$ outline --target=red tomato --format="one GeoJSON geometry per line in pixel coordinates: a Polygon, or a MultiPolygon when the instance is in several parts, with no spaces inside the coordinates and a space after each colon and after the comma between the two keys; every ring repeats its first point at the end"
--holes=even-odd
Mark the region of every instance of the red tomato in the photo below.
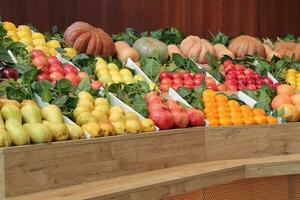
{"type": "Polygon", "coordinates": [[[173,79],[183,79],[183,77],[181,73],[176,71],[172,73],[171,76],[173,79]]]}
{"type": "Polygon", "coordinates": [[[201,85],[203,80],[197,79],[195,77],[194,82],[194,86],[200,86],[201,85]]]}
{"type": "Polygon", "coordinates": [[[50,72],[48,67],[44,67],[40,69],[40,72],[46,74],[48,74],[49,76],[50,72]]]}
{"type": "Polygon", "coordinates": [[[169,89],[170,85],[166,84],[160,84],[160,90],[163,92],[167,92],[169,89]]]}
{"type": "Polygon", "coordinates": [[[64,77],[62,73],[58,72],[52,72],[50,75],[50,79],[53,81],[57,81],[63,79],[64,77]]]}
{"type": "Polygon", "coordinates": [[[250,68],[248,68],[244,70],[244,74],[247,76],[248,75],[254,75],[255,74],[253,70],[250,68]]]}
{"type": "Polygon", "coordinates": [[[187,71],[184,71],[182,74],[183,78],[186,79],[193,79],[193,77],[191,73],[187,71]]]}
{"type": "Polygon", "coordinates": [[[235,79],[229,79],[231,80],[226,80],[225,83],[227,86],[232,85],[237,85],[237,80],[235,79]]]}
{"type": "Polygon", "coordinates": [[[225,66],[233,64],[232,60],[228,59],[226,60],[225,60],[223,64],[224,66],[225,68],[225,66]]]}
{"type": "Polygon", "coordinates": [[[166,78],[172,78],[172,77],[168,71],[165,70],[161,72],[159,78],[161,79],[159,80],[166,78]]]}
{"type": "Polygon", "coordinates": [[[175,91],[176,90],[181,87],[183,87],[183,84],[175,83],[173,83],[172,87],[175,91]]]}
{"type": "Polygon", "coordinates": [[[214,83],[207,83],[206,85],[208,89],[210,89],[214,91],[217,91],[218,89],[216,84],[214,83]]]}
{"type": "Polygon", "coordinates": [[[65,64],[67,65],[64,65],[63,70],[64,68],[64,74],[67,74],[72,72],[73,73],[78,74],[78,70],[77,69],[74,65],[69,64],[65,64]]]}
{"type": "Polygon", "coordinates": [[[91,84],[92,89],[96,90],[101,88],[102,86],[102,85],[99,81],[95,81],[93,80],[91,84]]]}
{"type": "Polygon", "coordinates": [[[248,84],[247,87],[249,90],[256,90],[258,88],[253,84],[248,84]]]}
{"type": "Polygon", "coordinates": [[[235,64],[235,69],[238,71],[244,71],[244,69],[242,65],[240,64],[235,64]]]}
{"type": "Polygon", "coordinates": [[[50,73],[55,72],[59,72],[63,74],[64,74],[64,70],[60,64],[53,64],[49,67],[49,71],[50,73]]]}
{"type": "Polygon", "coordinates": [[[80,80],[77,74],[75,73],[69,72],[71,73],[69,73],[65,75],[65,79],[69,80],[72,84],[76,86],[77,85],[79,84],[80,80]]]}
{"type": "Polygon", "coordinates": [[[174,83],[179,84],[183,84],[183,80],[179,78],[174,78],[173,80],[173,84],[176,84],[174,83]]]}
{"type": "Polygon", "coordinates": [[[160,84],[166,84],[170,86],[171,86],[173,82],[171,78],[163,78],[162,80],[161,78],[160,84]]]}
{"type": "Polygon", "coordinates": [[[224,66],[225,72],[232,71],[236,70],[235,69],[235,65],[232,63],[224,66]]]}
{"type": "Polygon", "coordinates": [[[192,85],[193,87],[194,83],[192,79],[191,79],[184,79],[184,85],[192,85]]]}
{"type": "Polygon", "coordinates": [[[192,84],[184,84],[184,88],[185,87],[189,89],[193,89],[194,87],[194,85],[192,84]]]}
{"type": "Polygon", "coordinates": [[[228,89],[228,91],[238,91],[238,90],[237,86],[233,85],[227,85],[228,89]]]}
{"type": "Polygon", "coordinates": [[[205,79],[205,75],[201,73],[197,73],[194,75],[194,79],[203,80],[205,79]]]}

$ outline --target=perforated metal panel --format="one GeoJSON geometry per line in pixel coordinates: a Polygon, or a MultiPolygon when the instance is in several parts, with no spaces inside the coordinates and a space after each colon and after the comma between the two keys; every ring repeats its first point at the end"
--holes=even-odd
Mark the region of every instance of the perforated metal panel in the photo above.
{"type": "Polygon", "coordinates": [[[163,200],[300,200],[300,175],[292,175],[288,176],[268,177],[264,178],[248,179],[234,182],[226,184],[218,185],[213,187],[201,189],[188,193],[165,199],[163,200]]]}

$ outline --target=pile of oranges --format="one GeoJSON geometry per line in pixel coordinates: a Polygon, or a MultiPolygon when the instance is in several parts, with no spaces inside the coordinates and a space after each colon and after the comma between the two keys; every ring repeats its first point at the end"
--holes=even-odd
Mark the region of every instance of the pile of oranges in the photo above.
{"type": "Polygon", "coordinates": [[[240,105],[238,101],[234,100],[228,100],[227,96],[223,94],[218,94],[212,90],[204,90],[202,97],[205,107],[204,111],[206,120],[208,121],[209,126],[213,126],[236,125],[243,125],[266,124],[273,124],[277,122],[276,118],[272,116],[267,116],[264,110],[259,108],[252,108],[247,105],[240,105]]]}

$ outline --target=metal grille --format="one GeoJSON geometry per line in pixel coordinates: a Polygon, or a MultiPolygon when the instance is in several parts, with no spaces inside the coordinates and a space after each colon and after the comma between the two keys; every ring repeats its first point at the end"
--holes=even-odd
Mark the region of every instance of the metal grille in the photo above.
{"type": "Polygon", "coordinates": [[[289,176],[284,176],[270,177],[250,179],[243,180],[237,181],[231,183],[219,185],[208,188],[201,189],[188,193],[165,199],[163,200],[300,200],[300,175],[291,175],[289,176]]]}

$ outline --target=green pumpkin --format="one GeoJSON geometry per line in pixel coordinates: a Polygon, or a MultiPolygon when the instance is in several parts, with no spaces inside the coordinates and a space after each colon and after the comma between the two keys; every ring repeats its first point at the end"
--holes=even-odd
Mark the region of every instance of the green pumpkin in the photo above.
{"type": "Polygon", "coordinates": [[[141,57],[157,57],[160,61],[161,62],[165,62],[168,58],[168,53],[167,46],[162,42],[156,39],[148,37],[144,37],[139,39],[133,44],[133,48],[137,50],[139,53],[141,57]]]}

